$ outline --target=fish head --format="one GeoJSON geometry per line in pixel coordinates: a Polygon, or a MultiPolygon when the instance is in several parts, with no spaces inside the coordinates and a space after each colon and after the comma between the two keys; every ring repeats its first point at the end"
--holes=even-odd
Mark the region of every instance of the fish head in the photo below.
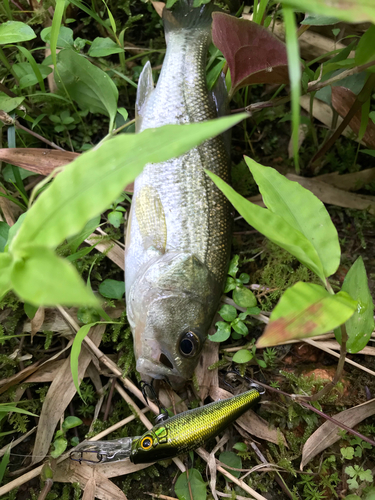
{"type": "Polygon", "coordinates": [[[214,288],[210,271],[194,256],[187,254],[177,254],[159,259],[143,275],[130,295],[132,301],[129,318],[133,331],[137,369],[141,374],[157,379],[167,379],[175,388],[191,377],[196,366],[217,306],[213,299],[214,288]]]}

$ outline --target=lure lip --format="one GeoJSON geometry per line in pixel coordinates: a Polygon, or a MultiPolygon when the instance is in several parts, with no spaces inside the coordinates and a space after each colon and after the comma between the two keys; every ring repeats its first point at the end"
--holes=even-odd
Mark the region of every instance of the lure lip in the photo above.
{"type": "Polygon", "coordinates": [[[110,441],[85,441],[81,443],[70,452],[70,459],[74,461],[97,464],[95,463],[105,463],[112,462],[110,463],[126,460],[131,456],[132,446],[133,441],[139,438],[138,436],[136,437],[128,437],[110,441]]]}

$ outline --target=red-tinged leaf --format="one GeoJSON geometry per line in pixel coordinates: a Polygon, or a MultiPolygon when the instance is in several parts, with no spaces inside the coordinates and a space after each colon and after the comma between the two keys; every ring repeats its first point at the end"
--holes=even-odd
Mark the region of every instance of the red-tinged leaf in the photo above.
{"type": "Polygon", "coordinates": [[[267,347],[284,343],[285,341],[309,337],[325,333],[346,322],[353,314],[357,306],[357,301],[353,300],[346,292],[340,292],[335,295],[330,294],[321,286],[309,283],[299,282],[286,291],[273,311],[264,333],[257,342],[257,347],[267,347]]]}
{"type": "MultiPolygon", "coordinates": [[[[332,86],[332,106],[343,119],[347,114],[354,103],[357,97],[352,91],[344,87],[338,86],[332,86]]],[[[366,131],[362,140],[368,147],[375,149],[375,124],[369,119],[366,131]]],[[[361,123],[361,110],[358,111],[349,123],[350,128],[358,135],[361,123]]]]}
{"type": "Polygon", "coordinates": [[[227,61],[230,70],[232,82],[232,94],[240,88],[251,84],[270,83],[276,84],[289,83],[286,45],[265,28],[251,21],[236,18],[223,13],[214,13],[212,30],[213,42],[223,53],[227,61]]]}

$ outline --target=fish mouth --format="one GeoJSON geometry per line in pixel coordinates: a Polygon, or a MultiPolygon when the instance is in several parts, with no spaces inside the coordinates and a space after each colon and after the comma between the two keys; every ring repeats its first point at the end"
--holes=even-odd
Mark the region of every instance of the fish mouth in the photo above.
{"type": "Polygon", "coordinates": [[[173,364],[170,360],[164,353],[160,353],[159,359],[149,359],[146,357],[142,357],[138,358],[136,366],[137,371],[141,373],[149,376],[155,379],[170,379],[171,377],[180,379],[181,380],[185,380],[185,378],[181,376],[180,372],[175,368],[173,364]]]}

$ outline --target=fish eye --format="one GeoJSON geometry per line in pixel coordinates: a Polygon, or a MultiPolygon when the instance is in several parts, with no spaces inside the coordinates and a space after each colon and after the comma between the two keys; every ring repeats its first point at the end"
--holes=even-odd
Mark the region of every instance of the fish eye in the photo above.
{"type": "Polygon", "coordinates": [[[153,441],[151,437],[149,436],[147,436],[143,438],[140,444],[142,449],[147,450],[151,448],[153,443],[153,441]]]}
{"type": "Polygon", "coordinates": [[[180,340],[179,346],[180,352],[183,356],[188,357],[193,356],[196,352],[199,346],[199,339],[195,333],[190,331],[186,333],[185,333],[180,340]]]}

